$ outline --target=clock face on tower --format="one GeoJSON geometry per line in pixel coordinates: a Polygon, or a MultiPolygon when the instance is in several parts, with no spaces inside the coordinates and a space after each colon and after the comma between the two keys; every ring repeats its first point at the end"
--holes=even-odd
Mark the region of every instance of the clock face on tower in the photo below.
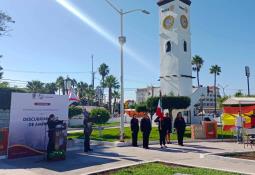
{"type": "Polygon", "coordinates": [[[188,27],[188,20],[186,16],[184,15],[182,15],[180,19],[182,27],[185,29],[189,28],[188,27]]]}
{"type": "Polygon", "coordinates": [[[166,16],[163,21],[163,25],[164,29],[169,30],[173,27],[174,23],[174,17],[169,15],[170,16],[166,16]]]}

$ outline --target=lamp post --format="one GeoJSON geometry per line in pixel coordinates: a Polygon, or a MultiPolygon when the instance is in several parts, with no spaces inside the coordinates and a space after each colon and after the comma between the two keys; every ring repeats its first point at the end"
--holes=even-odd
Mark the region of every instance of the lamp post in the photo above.
{"type": "Polygon", "coordinates": [[[247,79],[248,95],[249,97],[250,95],[250,85],[249,81],[250,75],[250,70],[249,66],[245,66],[245,72],[247,79]]]}
{"type": "Polygon", "coordinates": [[[121,21],[120,26],[121,31],[120,29],[121,34],[119,38],[120,47],[121,53],[121,74],[120,78],[121,82],[121,92],[120,109],[120,115],[121,119],[120,124],[120,141],[124,141],[124,83],[123,67],[124,69],[123,62],[124,45],[126,42],[126,38],[123,34],[123,19],[124,15],[126,15],[135,12],[141,12],[147,15],[151,13],[147,11],[142,9],[137,9],[131,10],[124,12],[123,9],[119,9],[108,0],[105,0],[120,16],[121,21]]]}

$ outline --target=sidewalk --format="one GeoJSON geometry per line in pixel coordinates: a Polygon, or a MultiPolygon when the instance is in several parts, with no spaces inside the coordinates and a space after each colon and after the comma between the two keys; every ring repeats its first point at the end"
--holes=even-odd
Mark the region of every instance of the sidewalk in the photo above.
{"type": "Polygon", "coordinates": [[[41,174],[54,175],[60,174],[71,175],[81,175],[93,173],[104,170],[139,163],[146,161],[152,161],[157,160],[189,166],[204,167],[221,170],[238,172],[241,174],[255,174],[255,162],[248,163],[241,160],[237,163],[235,161],[211,158],[203,155],[229,152],[252,151],[248,148],[244,149],[243,146],[235,143],[219,142],[201,142],[197,143],[186,143],[184,147],[181,147],[177,145],[167,145],[170,147],[166,149],[160,149],[158,145],[152,145],[150,150],[145,150],[141,148],[127,147],[93,146],[94,152],[89,154],[83,153],[81,149],[74,151],[68,151],[67,158],[65,161],[55,162],[46,162],[43,157],[34,157],[12,160],[0,160],[0,175],[19,175],[23,174],[30,175],[37,175],[41,174]]]}

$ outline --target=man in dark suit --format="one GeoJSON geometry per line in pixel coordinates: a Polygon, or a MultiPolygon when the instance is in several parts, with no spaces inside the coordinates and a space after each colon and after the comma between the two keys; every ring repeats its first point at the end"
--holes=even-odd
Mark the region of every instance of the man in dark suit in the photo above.
{"type": "Polygon", "coordinates": [[[90,136],[93,130],[92,128],[92,124],[89,121],[89,114],[86,110],[85,108],[83,112],[84,116],[83,124],[84,126],[84,152],[94,151],[90,148],[90,136]]]}
{"type": "Polygon", "coordinates": [[[136,115],[135,114],[131,120],[131,125],[130,123],[132,134],[132,146],[136,147],[138,146],[137,144],[137,140],[139,129],[139,122],[137,118],[136,119],[136,115]]]}
{"type": "Polygon", "coordinates": [[[165,117],[162,118],[158,117],[153,121],[157,123],[158,123],[158,128],[160,139],[160,145],[162,149],[164,145],[165,149],[167,147],[166,144],[166,139],[165,141],[167,131],[165,117]]]}
{"type": "Polygon", "coordinates": [[[142,120],[141,121],[141,126],[140,124],[141,130],[141,131],[143,134],[143,148],[148,149],[149,149],[149,138],[152,127],[151,126],[151,121],[148,115],[149,114],[145,114],[142,120]]]}

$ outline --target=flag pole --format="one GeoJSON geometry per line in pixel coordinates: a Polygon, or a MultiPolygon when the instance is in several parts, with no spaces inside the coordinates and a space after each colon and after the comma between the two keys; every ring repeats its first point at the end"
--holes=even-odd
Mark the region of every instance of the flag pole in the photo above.
{"type": "MultiPolygon", "coordinates": [[[[162,114],[162,94],[160,89],[160,102],[161,112],[162,114]]],[[[160,117],[160,130],[162,130],[162,117],[160,117]]]]}

